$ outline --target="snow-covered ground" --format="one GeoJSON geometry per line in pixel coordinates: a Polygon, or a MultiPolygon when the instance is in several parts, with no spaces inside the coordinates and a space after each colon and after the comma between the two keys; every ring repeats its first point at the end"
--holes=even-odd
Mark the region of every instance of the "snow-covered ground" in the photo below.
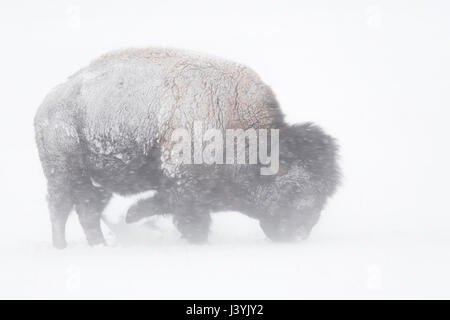
{"type": "Polygon", "coordinates": [[[393,230],[389,232],[350,230],[339,232],[320,227],[311,240],[304,243],[278,245],[267,241],[254,222],[236,214],[216,216],[210,243],[202,246],[190,246],[180,240],[168,221],[160,221],[163,230],[155,230],[148,242],[126,246],[116,245],[93,248],[87,247],[81,236],[70,236],[72,241],[67,250],[59,251],[52,249],[44,237],[39,241],[27,238],[18,243],[2,246],[2,272],[0,276],[2,298],[108,298],[193,299],[240,298],[265,299],[342,298],[447,298],[450,281],[448,274],[448,235],[441,233],[419,240],[413,231],[393,230]]]}
{"type": "MultiPolygon", "coordinates": [[[[448,199],[449,164],[450,46],[449,4],[444,1],[247,1],[228,1],[216,5],[207,0],[138,2],[42,1],[11,1],[0,4],[0,34],[3,45],[0,54],[1,85],[0,132],[1,153],[0,162],[0,298],[397,298],[450,298],[450,207],[448,199]],[[99,55],[111,49],[148,45],[160,45],[193,49],[242,62],[252,67],[274,89],[289,122],[315,121],[340,140],[344,184],[328,205],[309,241],[289,244],[274,244],[265,239],[257,222],[237,213],[229,212],[214,215],[210,241],[207,245],[195,246],[183,243],[168,217],[155,218],[144,226],[126,226],[131,236],[127,241],[119,241],[108,230],[108,247],[87,247],[75,214],[71,216],[68,227],[69,248],[60,252],[50,246],[50,227],[45,198],[45,183],[34,142],[32,119],[45,94],[55,85],[99,55]]],[[[121,217],[133,200],[116,197],[106,211],[107,218],[121,217]]]]}

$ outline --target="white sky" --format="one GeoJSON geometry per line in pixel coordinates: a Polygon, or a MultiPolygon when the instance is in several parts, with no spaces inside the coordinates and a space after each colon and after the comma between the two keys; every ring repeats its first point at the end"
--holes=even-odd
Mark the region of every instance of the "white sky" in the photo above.
{"type": "Polygon", "coordinates": [[[2,1],[0,5],[0,71],[1,98],[3,105],[0,109],[0,141],[3,152],[0,161],[1,192],[3,203],[0,243],[32,243],[36,241],[48,241],[49,230],[45,196],[45,183],[35,148],[32,121],[35,111],[45,95],[51,88],[106,51],[132,46],[166,46],[191,49],[245,63],[254,69],[274,90],[289,122],[315,121],[340,141],[344,180],[343,186],[327,207],[316,232],[325,239],[331,234],[336,241],[350,234],[355,239],[387,239],[393,235],[402,239],[399,248],[409,252],[415,242],[430,241],[430,246],[450,244],[450,209],[447,184],[450,179],[449,125],[450,105],[450,3],[446,1],[223,1],[170,1],[2,1]]]}

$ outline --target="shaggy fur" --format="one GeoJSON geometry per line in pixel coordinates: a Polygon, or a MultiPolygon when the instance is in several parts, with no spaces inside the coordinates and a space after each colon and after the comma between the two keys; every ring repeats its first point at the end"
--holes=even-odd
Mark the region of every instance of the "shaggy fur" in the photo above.
{"type": "Polygon", "coordinates": [[[277,240],[291,239],[298,235],[306,237],[316,222],[327,198],[333,194],[338,183],[338,168],[336,162],[336,145],[333,139],[311,124],[290,126],[286,124],[271,89],[249,68],[235,63],[176,50],[151,48],[147,49],[131,49],[107,54],[94,61],[48,94],[35,116],[36,139],[44,172],[48,182],[48,197],[54,245],[59,248],[65,247],[65,223],[70,212],[74,207],[90,244],[105,243],[100,224],[101,213],[113,193],[133,194],[151,189],[158,190],[156,195],[133,206],[127,214],[127,221],[132,222],[149,215],[171,213],[182,236],[194,243],[205,241],[208,233],[211,212],[227,210],[238,211],[260,220],[261,226],[268,237],[277,240]],[[178,128],[192,129],[195,121],[202,121],[204,129],[213,128],[224,130],[230,128],[280,128],[280,172],[273,176],[260,176],[258,165],[178,165],[170,161],[172,131],[178,128]]]}

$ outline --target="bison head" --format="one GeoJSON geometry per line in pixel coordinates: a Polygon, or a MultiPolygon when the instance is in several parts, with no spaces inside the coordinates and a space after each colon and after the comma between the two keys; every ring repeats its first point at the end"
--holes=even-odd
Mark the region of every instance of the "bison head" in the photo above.
{"type": "Polygon", "coordinates": [[[327,135],[318,127],[310,123],[299,125],[295,125],[280,129],[279,135],[280,139],[280,164],[278,174],[271,176],[261,176],[260,181],[254,193],[254,210],[259,212],[254,214],[259,216],[261,227],[269,238],[280,241],[291,240],[296,237],[307,238],[311,230],[318,220],[327,199],[334,192],[339,180],[339,172],[336,161],[337,146],[333,138],[327,135]]]}

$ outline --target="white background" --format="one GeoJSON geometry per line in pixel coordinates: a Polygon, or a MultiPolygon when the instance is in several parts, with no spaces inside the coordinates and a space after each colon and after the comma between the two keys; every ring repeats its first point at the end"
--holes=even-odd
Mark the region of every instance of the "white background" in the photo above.
{"type": "MultiPolygon", "coordinates": [[[[1,155],[0,160],[0,298],[52,298],[446,298],[450,298],[450,207],[448,199],[449,164],[450,52],[450,5],[445,1],[236,1],[159,1],[2,1],[0,5],[0,83],[1,87],[0,126],[1,155]],[[124,47],[167,46],[203,52],[243,63],[254,69],[273,88],[289,123],[315,121],[340,141],[343,186],[328,205],[308,242],[276,245],[265,239],[256,222],[237,213],[224,213],[214,216],[210,243],[204,246],[190,246],[179,239],[168,218],[155,221],[159,229],[147,231],[145,241],[127,246],[120,245],[108,234],[110,247],[90,248],[86,244],[75,215],[70,218],[68,229],[69,248],[61,252],[50,246],[50,227],[45,198],[46,189],[34,142],[33,119],[36,109],[50,89],[103,53],[124,47]]],[[[107,212],[119,216],[133,200],[116,198],[107,212]]]]}

